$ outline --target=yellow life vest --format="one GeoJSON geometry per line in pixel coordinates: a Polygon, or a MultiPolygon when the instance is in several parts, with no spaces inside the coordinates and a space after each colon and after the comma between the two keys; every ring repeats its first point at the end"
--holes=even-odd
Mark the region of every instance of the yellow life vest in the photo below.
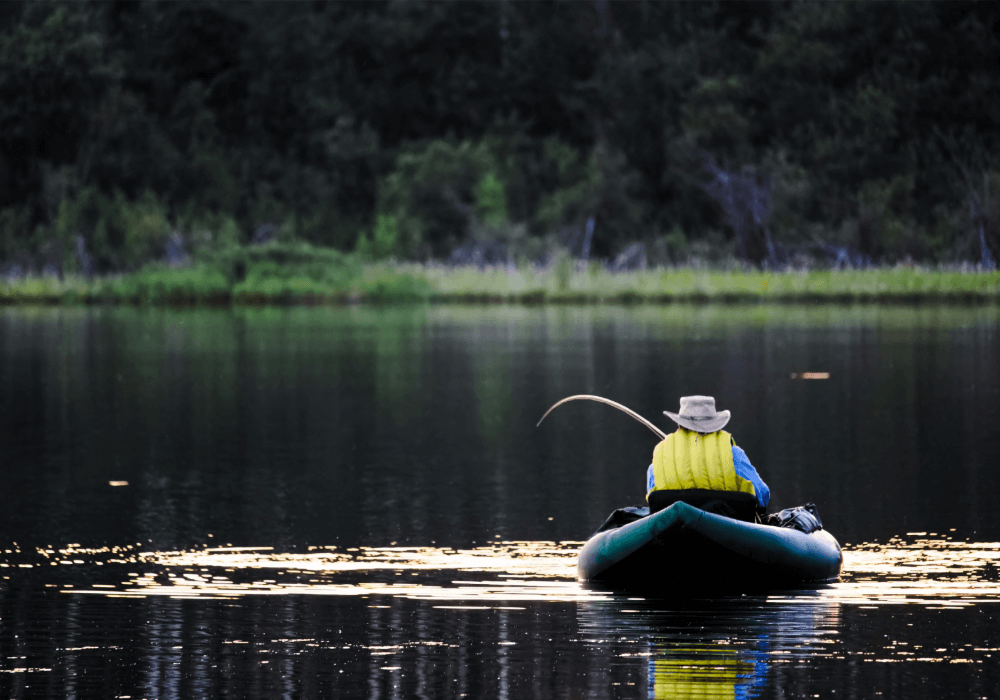
{"type": "Polygon", "coordinates": [[[737,475],[731,449],[735,444],[730,434],[722,430],[707,434],[703,434],[679,428],[654,448],[653,457],[654,486],[647,493],[647,501],[653,491],[676,491],[699,490],[734,493],[744,493],[756,497],[756,492],[753,483],[737,475]]]}
{"type": "Polygon", "coordinates": [[[671,649],[671,654],[680,653],[682,658],[654,659],[649,669],[652,691],[650,696],[656,700],[730,700],[740,697],[748,697],[751,685],[758,675],[756,665],[749,659],[740,658],[735,651],[725,647],[713,648],[711,656],[707,657],[695,649],[671,649]]]}

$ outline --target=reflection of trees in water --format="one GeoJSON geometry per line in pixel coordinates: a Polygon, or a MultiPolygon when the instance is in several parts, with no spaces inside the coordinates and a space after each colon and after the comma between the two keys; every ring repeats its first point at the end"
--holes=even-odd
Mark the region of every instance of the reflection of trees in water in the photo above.
{"type": "Polygon", "coordinates": [[[771,673],[772,665],[819,648],[824,635],[836,630],[840,622],[840,605],[819,599],[788,605],[767,604],[766,598],[739,598],[672,604],[662,601],[631,601],[621,598],[580,604],[579,619],[581,630],[597,638],[618,640],[618,644],[633,642],[633,649],[620,655],[645,660],[649,698],[734,698],[755,697],[765,685],[781,684],[781,678],[771,673]],[[645,651],[634,650],[634,642],[645,642],[645,651]]]}
{"type": "Polygon", "coordinates": [[[134,530],[137,539],[191,544],[212,533],[252,544],[275,544],[290,536],[317,542],[430,543],[443,531],[467,541],[512,532],[504,523],[526,523],[512,535],[532,539],[581,539],[614,507],[643,501],[643,473],[653,445],[641,427],[601,406],[572,406],[535,429],[538,416],[557,398],[580,392],[607,395],[670,427],[659,411],[672,408],[681,394],[709,393],[734,414],[730,430],[772,488],[773,508],[813,501],[840,542],[857,542],[915,529],[937,531],[957,526],[990,533],[990,495],[1000,487],[992,420],[1000,366],[995,360],[997,307],[679,305],[567,308],[437,306],[405,308],[180,310],[160,309],[8,309],[0,320],[6,407],[20,446],[8,456],[9,493],[33,492],[48,505],[24,516],[40,541],[76,539],[134,530]],[[789,372],[830,371],[822,382],[790,381],[789,372]],[[129,490],[104,489],[108,479],[130,480],[129,490]],[[84,486],[96,488],[85,500],[65,497],[84,486]],[[58,523],[72,524],[65,536],[49,534],[58,523]]]}

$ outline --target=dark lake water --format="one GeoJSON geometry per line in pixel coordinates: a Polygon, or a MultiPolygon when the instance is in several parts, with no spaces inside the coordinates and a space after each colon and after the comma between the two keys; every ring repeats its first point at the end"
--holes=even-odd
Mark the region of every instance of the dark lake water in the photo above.
{"type": "Polygon", "coordinates": [[[1000,307],[673,306],[661,307],[451,307],[180,310],[121,308],[6,308],[0,313],[0,698],[797,698],[1000,698],[1000,307]],[[609,407],[580,402],[560,408],[535,428],[548,405],[575,393],[596,393],[621,402],[666,428],[681,395],[709,394],[734,415],[728,427],[772,489],[772,510],[812,501],[846,550],[842,582],[818,590],[716,599],[656,599],[594,588],[574,580],[578,547],[614,508],[643,501],[645,472],[655,440],[646,429],[609,407]],[[802,372],[829,373],[826,379],[801,380],[802,372]]]}

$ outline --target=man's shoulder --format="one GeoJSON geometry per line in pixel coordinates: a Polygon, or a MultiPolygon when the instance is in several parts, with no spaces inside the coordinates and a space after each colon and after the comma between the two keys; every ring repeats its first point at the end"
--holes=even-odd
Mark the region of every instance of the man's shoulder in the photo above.
{"type": "Polygon", "coordinates": [[[748,456],[746,452],[741,448],[733,443],[732,447],[732,451],[734,462],[742,462],[749,466],[750,466],[750,461],[748,456]]]}

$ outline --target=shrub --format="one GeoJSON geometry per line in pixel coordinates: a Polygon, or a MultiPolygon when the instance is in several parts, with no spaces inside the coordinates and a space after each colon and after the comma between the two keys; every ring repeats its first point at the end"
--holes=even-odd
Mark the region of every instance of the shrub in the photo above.
{"type": "Polygon", "coordinates": [[[294,277],[305,277],[336,286],[346,286],[349,281],[360,274],[360,266],[354,256],[331,249],[319,248],[304,242],[274,243],[259,247],[229,246],[204,255],[206,264],[216,269],[234,284],[242,281],[252,274],[258,278],[271,277],[289,278],[294,277]]]}
{"type": "Polygon", "coordinates": [[[476,212],[481,222],[491,227],[498,227],[505,223],[508,217],[505,191],[503,185],[493,172],[488,172],[481,179],[475,190],[476,212]]]}
{"type": "Polygon", "coordinates": [[[429,298],[431,289],[427,281],[405,273],[385,268],[378,268],[371,271],[361,280],[357,290],[364,299],[377,302],[402,301],[420,301],[429,298]]]}
{"type": "MultiPolygon", "coordinates": [[[[445,256],[464,239],[477,215],[477,186],[498,169],[495,159],[484,143],[461,142],[456,144],[439,140],[402,154],[397,158],[393,172],[380,181],[377,210],[381,214],[394,216],[397,223],[399,252],[405,257],[445,256]]],[[[484,196],[491,197],[490,206],[496,207],[496,185],[488,182],[484,196]]]]}
{"type": "Polygon", "coordinates": [[[172,269],[156,263],[117,279],[106,280],[98,285],[95,295],[99,298],[137,303],[171,304],[223,301],[230,297],[230,282],[216,269],[202,265],[184,269],[172,269]]]}
{"type": "Polygon", "coordinates": [[[357,242],[356,251],[364,258],[372,260],[380,260],[390,257],[396,250],[399,238],[397,217],[390,215],[377,215],[373,238],[369,239],[365,231],[360,234],[357,242]]]}
{"type": "Polygon", "coordinates": [[[219,229],[215,239],[217,245],[226,247],[239,245],[242,241],[242,232],[236,221],[231,217],[226,217],[219,229]]]}
{"type": "Polygon", "coordinates": [[[57,215],[50,232],[63,252],[62,264],[69,270],[75,270],[75,235],[82,236],[99,269],[106,270],[138,269],[144,264],[160,257],[164,244],[172,229],[164,205],[149,191],[133,202],[119,191],[109,197],[94,188],[84,188],[73,197],[60,202],[57,215]]]}

